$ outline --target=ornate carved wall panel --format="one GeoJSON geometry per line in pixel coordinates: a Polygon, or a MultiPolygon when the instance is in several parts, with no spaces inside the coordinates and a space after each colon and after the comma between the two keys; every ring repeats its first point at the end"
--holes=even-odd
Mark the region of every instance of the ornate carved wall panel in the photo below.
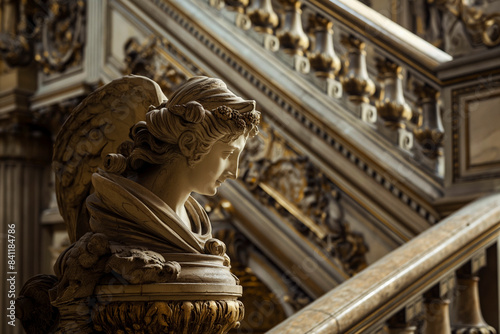
{"type": "Polygon", "coordinates": [[[496,120],[500,115],[498,108],[500,101],[500,78],[492,76],[484,79],[480,85],[467,86],[452,90],[453,106],[452,114],[453,146],[453,158],[454,164],[453,177],[458,182],[463,182],[490,178],[500,176],[500,137],[496,120]]]}

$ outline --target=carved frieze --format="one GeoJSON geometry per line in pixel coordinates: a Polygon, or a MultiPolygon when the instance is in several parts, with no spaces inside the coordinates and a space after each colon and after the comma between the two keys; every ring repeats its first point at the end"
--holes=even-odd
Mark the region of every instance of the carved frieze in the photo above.
{"type": "Polygon", "coordinates": [[[343,216],[343,209],[339,202],[340,192],[332,182],[315,166],[310,162],[308,158],[296,152],[268,125],[264,123],[262,127],[261,135],[248,143],[242,159],[242,180],[260,201],[270,209],[277,211],[279,215],[290,223],[297,231],[311,239],[323,249],[341,262],[346,273],[352,275],[364,268],[366,264],[365,255],[367,248],[362,235],[351,231],[343,216]]]}

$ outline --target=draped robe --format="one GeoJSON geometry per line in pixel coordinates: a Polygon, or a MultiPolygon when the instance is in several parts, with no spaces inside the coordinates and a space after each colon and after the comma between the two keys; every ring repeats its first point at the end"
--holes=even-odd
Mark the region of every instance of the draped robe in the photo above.
{"type": "Polygon", "coordinates": [[[100,170],[91,177],[95,192],[87,198],[87,206],[91,216],[90,221],[91,230],[96,233],[104,233],[110,240],[126,245],[143,247],[159,253],[203,253],[205,242],[211,238],[211,224],[205,211],[191,195],[186,202],[185,206],[191,221],[191,228],[188,228],[178,215],[163,200],[141,185],[127,178],[100,170]]]}

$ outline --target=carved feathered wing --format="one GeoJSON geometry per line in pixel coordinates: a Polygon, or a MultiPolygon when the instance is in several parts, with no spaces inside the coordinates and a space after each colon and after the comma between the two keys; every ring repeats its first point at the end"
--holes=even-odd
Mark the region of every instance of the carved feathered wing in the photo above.
{"type": "Polygon", "coordinates": [[[158,105],[167,99],[156,82],[145,77],[137,76],[127,76],[111,82],[93,92],[75,108],[61,129],[54,144],[53,167],[56,177],[55,182],[57,199],[60,212],[64,219],[71,242],[75,242],[84,234],[89,231],[89,215],[84,201],[92,191],[91,176],[99,168],[103,168],[103,159],[110,153],[115,153],[119,145],[128,139],[130,128],[139,121],[145,120],[145,115],[150,105],[158,105]]]}

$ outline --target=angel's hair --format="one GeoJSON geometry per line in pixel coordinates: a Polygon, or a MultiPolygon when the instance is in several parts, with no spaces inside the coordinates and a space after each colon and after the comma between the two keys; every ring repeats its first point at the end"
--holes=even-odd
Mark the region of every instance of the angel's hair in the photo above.
{"type": "Polygon", "coordinates": [[[229,142],[236,139],[242,135],[253,137],[258,133],[258,126],[260,119],[260,113],[255,110],[255,100],[244,100],[229,91],[225,83],[218,79],[205,77],[193,77],[177,89],[168,101],[163,103],[156,107],[152,106],[146,116],[146,121],[138,122],[131,130],[130,136],[134,143],[133,148],[127,160],[127,169],[137,171],[145,166],[165,164],[180,156],[184,156],[187,160],[189,166],[196,164],[212,147],[217,141],[229,142]]]}

